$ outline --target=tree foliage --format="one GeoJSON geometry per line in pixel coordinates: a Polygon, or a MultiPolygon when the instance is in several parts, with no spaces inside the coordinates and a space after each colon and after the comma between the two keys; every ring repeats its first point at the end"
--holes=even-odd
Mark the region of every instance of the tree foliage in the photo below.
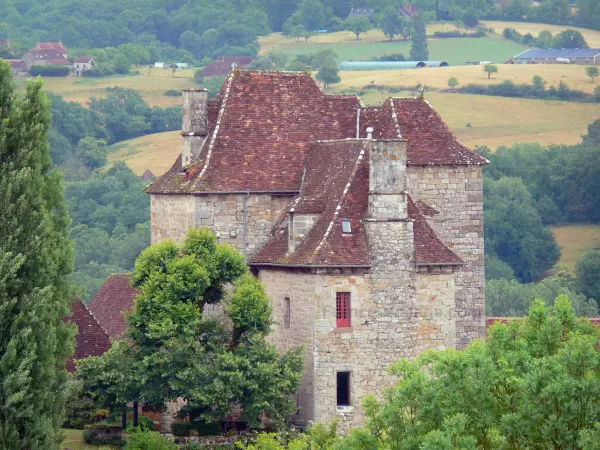
{"type": "Polygon", "coordinates": [[[488,63],[484,65],[483,70],[485,72],[488,74],[488,79],[492,78],[491,77],[491,74],[496,73],[498,72],[498,68],[496,65],[488,63]]]}
{"type": "Polygon", "coordinates": [[[369,31],[372,27],[371,23],[367,18],[363,17],[350,17],[344,22],[345,30],[350,31],[356,35],[356,40],[358,40],[360,35],[369,31]]]}
{"type": "Polygon", "coordinates": [[[590,67],[586,67],[585,70],[586,75],[590,77],[591,78],[591,82],[593,83],[595,78],[599,76],[600,76],[600,70],[595,66],[588,66],[590,67]]]}
{"type": "Polygon", "coordinates": [[[575,269],[578,285],[581,292],[589,297],[593,298],[598,302],[600,302],[600,251],[595,250],[586,253],[586,254],[577,260],[575,269]]]}
{"type": "Polygon", "coordinates": [[[128,334],[131,344],[124,342],[103,356],[81,362],[82,374],[89,391],[95,393],[98,399],[114,407],[136,398],[148,404],[159,405],[169,400],[183,398],[188,402],[184,412],[196,420],[223,419],[230,414],[234,405],[242,405],[244,419],[256,424],[262,414],[276,421],[283,421],[295,411],[295,403],[290,396],[298,389],[303,366],[300,348],[281,354],[264,340],[271,327],[271,306],[263,287],[247,270],[242,256],[227,245],[217,243],[214,235],[209,229],[197,229],[189,232],[181,247],[169,241],[153,245],[144,251],[137,260],[132,281],[141,292],[137,298],[135,308],[129,319],[128,334]],[[230,322],[230,327],[216,316],[207,313],[208,305],[224,311],[230,322]],[[225,286],[228,282],[235,284],[231,298],[226,301],[225,286]],[[118,372],[125,374],[134,373],[130,381],[118,372]]]}
{"type": "Polygon", "coordinates": [[[6,449],[53,449],[58,447],[63,416],[63,394],[66,380],[64,365],[67,357],[72,353],[73,329],[61,320],[68,315],[73,292],[67,279],[73,264],[73,251],[67,230],[69,220],[63,199],[61,176],[53,170],[46,133],[50,126],[49,102],[43,92],[41,80],[28,80],[23,98],[16,98],[13,89],[10,65],[0,60],[0,206],[3,212],[0,218],[0,322],[0,447],[6,449]]]}
{"type": "Polygon", "coordinates": [[[426,32],[426,21],[422,14],[420,13],[413,18],[413,24],[412,39],[410,51],[410,60],[415,61],[426,61],[429,59],[429,55],[426,32]]]}

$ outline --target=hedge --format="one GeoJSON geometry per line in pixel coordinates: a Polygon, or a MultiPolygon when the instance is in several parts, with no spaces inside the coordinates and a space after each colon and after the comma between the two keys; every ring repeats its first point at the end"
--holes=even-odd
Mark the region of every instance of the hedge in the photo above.
{"type": "Polygon", "coordinates": [[[117,425],[96,424],[92,425],[86,425],[83,434],[84,440],[88,443],[94,445],[112,445],[121,446],[125,443],[122,438],[122,428],[117,425]]]}
{"type": "Polygon", "coordinates": [[[222,427],[220,423],[210,423],[184,422],[176,422],[171,425],[171,429],[172,433],[176,436],[181,437],[189,436],[191,431],[197,431],[200,436],[213,436],[222,434],[222,427]]]}
{"type": "Polygon", "coordinates": [[[71,68],[68,66],[49,66],[35,65],[30,67],[29,72],[32,76],[38,76],[38,75],[50,77],[59,77],[68,76],[71,72],[71,68]]]}

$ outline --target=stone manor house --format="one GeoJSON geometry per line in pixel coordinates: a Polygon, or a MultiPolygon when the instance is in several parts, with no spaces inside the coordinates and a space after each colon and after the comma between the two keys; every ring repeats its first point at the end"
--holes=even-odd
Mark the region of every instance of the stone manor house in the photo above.
{"type": "Polygon", "coordinates": [[[430,348],[460,348],[485,334],[482,169],[488,161],[461,145],[429,103],[421,98],[393,98],[376,107],[364,107],[357,96],[324,94],[308,73],[233,70],[214,100],[208,100],[206,90],[184,90],[183,149],[170,170],[150,184],[152,243],[168,239],[181,241],[190,228],[204,226],[212,228],[220,241],[228,243],[244,252],[251,269],[265,286],[273,305],[276,325],[271,340],[282,349],[303,345],[306,349],[306,372],[298,398],[298,424],[341,417],[343,429],[362,423],[361,402],[366,394],[377,393],[394,382],[386,368],[401,357],[412,357],[430,348]]]}

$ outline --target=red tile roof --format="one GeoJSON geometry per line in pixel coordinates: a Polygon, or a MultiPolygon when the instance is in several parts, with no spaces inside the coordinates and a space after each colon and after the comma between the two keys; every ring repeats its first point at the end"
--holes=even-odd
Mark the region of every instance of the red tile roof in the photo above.
{"type": "Polygon", "coordinates": [[[60,52],[61,53],[67,53],[67,50],[62,43],[63,42],[38,42],[35,48],[39,49],[50,50],[55,50],[60,52]]]}
{"type": "Polygon", "coordinates": [[[112,339],[121,337],[126,330],[127,324],[124,313],[132,310],[134,305],[134,300],[139,292],[130,285],[130,275],[111,275],[102,286],[94,298],[89,306],[90,311],[93,313],[102,327],[112,339]]]}
{"type": "Polygon", "coordinates": [[[24,60],[20,59],[9,59],[5,61],[8,61],[13,69],[26,69],[26,64],[24,60]]]}
{"type": "MultiPolygon", "coordinates": [[[[320,213],[319,217],[308,234],[293,252],[288,252],[288,228],[284,216],[274,228],[271,240],[252,260],[250,264],[306,265],[325,266],[369,266],[372,262],[363,221],[368,215],[369,171],[370,142],[366,140],[350,139],[313,143],[306,167],[305,180],[299,197],[287,210],[292,213],[320,213]],[[351,220],[352,233],[342,233],[342,219],[351,220]]],[[[414,222],[415,262],[420,265],[462,264],[462,260],[445,245],[428,224],[423,214],[408,197],[408,218],[414,222]]]]}
{"type": "Polygon", "coordinates": [[[232,65],[236,64],[239,69],[245,67],[253,62],[252,58],[248,56],[220,56],[215,58],[215,60],[206,67],[203,72],[203,76],[220,76],[225,77],[229,75],[232,70],[232,65]]]}
{"type": "Polygon", "coordinates": [[[90,56],[80,56],[74,59],[75,64],[76,63],[86,63],[88,64],[92,62],[93,60],[94,59],[90,56]]]}
{"type": "Polygon", "coordinates": [[[78,330],[76,338],[76,347],[75,352],[71,359],[67,362],[67,369],[71,372],[75,371],[75,365],[74,360],[78,360],[86,358],[90,356],[100,356],[110,349],[111,343],[108,335],[102,328],[96,319],[88,309],[82,302],[78,301],[72,304],[72,315],[64,319],[67,322],[73,323],[77,326],[78,330]]]}
{"type": "Polygon", "coordinates": [[[49,49],[32,49],[28,52],[35,60],[46,61],[51,61],[52,59],[63,60],[64,58],[63,54],[57,50],[49,49]]]}

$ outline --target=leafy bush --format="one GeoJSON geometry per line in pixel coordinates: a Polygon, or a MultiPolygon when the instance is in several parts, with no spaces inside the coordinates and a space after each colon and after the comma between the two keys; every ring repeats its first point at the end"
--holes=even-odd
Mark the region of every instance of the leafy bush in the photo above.
{"type": "Polygon", "coordinates": [[[154,431],[144,431],[138,430],[130,434],[124,447],[124,450],[178,450],[179,448],[175,443],[159,433],[154,431]]]}
{"type": "Polygon", "coordinates": [[[31,66],[29,72],[32,76],[36,76],[41,75],[39,76],[54,77],[61,77],[68,76],[71,72],[71,68],[68,66],[31,66]]]}
{"type": "Polygon", "coordinates": [[[433,33],[433,38],[481,38],[486,37],[486,32],[482,29],[478,29],[475,33],[461,32],[457,30],[447,31],[437,31],[433,33]]]}
{"type": "Polygon", "coordinates": [[[166,96],[171,96],[175,97],[182,96],[182,92],[179,90],[169,89],[171,90],[167,90],[164,94],[166,96]]]}
{"type": "Polygon", "coordinates": [[[200,423],[196,422],[176,422],[171,425],[171,430],[174,435],[180,437],[189,436],[191,431],[197,431],[200,436],[211,436],[220,435],[222,432],[222,428],[221,424],[217,423],[208,423],[204,422],[200,423]]]}
{"type": "Polygon", "coordinates": [[[82,76],[87,77],[102,77],[109,76],[115,74],[115,72],[112,66],[108,64],[96,64],[90,69],[82,71],[82,76]]]}
{"type": "Polygon", "coordinates": [[[74,378],[70,378],[67,385],[65,404],[65,420],[63,427],[68,428],[83,429],[86,424],[91,424],[92,420],[97,410],[91,397],[85,394],[83,390],[83,382],[74,378]]]}
{"type": "Polygon", "coordinates": [[[406,59],[404,54],[402,53],[395,53],[391,54],[386,54],[380,57],[373,57],[369,60],[374,61],[405,61],[406,59]]]}
{"type": "Polygon", "coordinates": [[[600,98],[580,90],[570,89],[568,85],[561,80],[558,87],[551,86],[547,89],[542,88],[545,86],[524,83],[520,84],[516,84],[510,80],[505,80],[498,84],[489,85],[471,84],[458,88],[457,92],[481,95],[499,96],[519,98],[530,98],[586,102],[597,102],[600,98]]]}
{"type": "Polygon", "coordinates": [[[84,440],[88,443],[94,445],[111,445],[122,446],[123,442],[122,435],[122,428],[118,425],[97,424],[93,425],[86,425],[83,434],[84,440]]]}

